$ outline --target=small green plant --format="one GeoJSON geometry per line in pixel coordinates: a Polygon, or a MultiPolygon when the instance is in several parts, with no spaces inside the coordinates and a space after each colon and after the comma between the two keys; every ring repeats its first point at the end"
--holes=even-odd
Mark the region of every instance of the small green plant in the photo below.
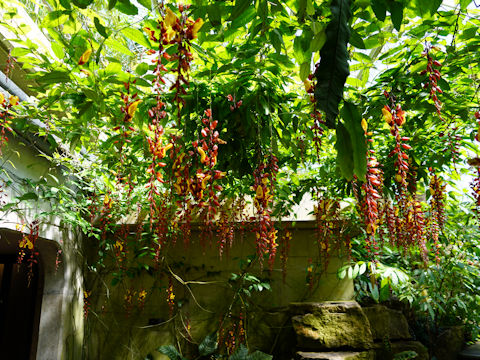
{"type": "MultiPolygon", "coordinates": [[[[205,358],[214,359],[243,360],[272,360],[273,356],[257,350],[251,353],[245,345],[241,344],[233,354],[229,356],[218,353],[217,333],[214,333],[207,336],[198,347],[198,356],[194,359],[201,359],[205,358]]],[[[157,351],[164,355],[168,356],[170,360],[189,360],[182,356],[178,350],[172,345],[165,345],[158,348],[157,351]]]]}
{"type": "Polygon", "coordinates": [[[410,360],[414,359],[419,355],[414,351],[406,351],[402,352],[395,354],[393,360],[410,360]]]}

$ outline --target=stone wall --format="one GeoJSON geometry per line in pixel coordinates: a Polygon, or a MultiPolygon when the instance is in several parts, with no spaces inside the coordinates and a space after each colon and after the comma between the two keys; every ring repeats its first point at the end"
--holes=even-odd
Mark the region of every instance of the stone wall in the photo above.
{"type": "MultiPolygon", "coordinates": [[[[67,227],[61,225],[61,218],[41,216],[37,245],[41,290],[35,315],[34,334],[35,359],[66,359],[71,360],[82,359],[83,327],[82,301],[83,281],[81,262],[78,256],[82,239],[80,235],[67,227]],[[58,250],[62,251],[57,259],[61,262],[56,264],[58,250]]],[[[62,181],[56,168],[49,163],[32,144],[19,136],[9,136],[9,141],[3,148],[3,153],[1,157],[2,165],[0,176],[4,193],[3,202],[8,203],[24,194],[23,184],[26,179],[37,181],[42,178],[49,182],[62,181]]],[[[28,234],[28,227],[22,228],[19,224],[28,224],[42,213],[50,211],[50,205],[46,202],[40,200],[33,202],[18,202],[17,211],[7,210],[0,213],[0,255],[14,255],[18,254],[18,244],[24,232],[28,234]]]]}
{"type": "MultiPolygon", "coordinates": [[[[194,231],[188,250],[180,243],[168,250],[168,261],[172,267],[175,298],[178,308],[170,319],[165,290],[168,283],[167,274],[150,276],[146,272],[114,287],[110,287],[110,277],[96,278],[87,285],[92,292],[91,307],[95,314],[89,313],[86,334],[86,358],[91,359],[105,358],[107,353],[109,359],[144,359],[149,352],[155,360],[165,358],[154,350],[163,344],[173,344],[181,347],[184,355],[193,358],[198,343],[207,335],[218,330],[222,317],[229,312],[235,297],[235,285],[228,281],[233,273],[241,273],[240,262],[255,253],[253,234],[245,234],[243,241],[237,233],[233,248],[220,258],[215,242],[204,249],[198,244],[199,233],[194,231]],[[144,309],[133,308],[129,317],[125,315],[125,292],[129,287],[137,292],[146,288],[148,294],[144,309]],[[190,329],[187,334],[186,327],[190,329]]],[[[234,306],[238,311],[239,303],[245,302],[243,320],[246,324],[248,348],[271,353],[274,348],[278,359],[282,359],[281,354],[289,352],[294,346],[288,306],[293,301],[347,300],[353,298],[353,285],[351,280],[338,280],[336,272],[346,258],[342,251],[332,251],[326,271],[314,281],[313,288],[307,282],[307,267],[319,259],[320,249],[316,243],[315,222],[300,222],[294,227],[284,284],[282,277],[281,262],[279,253],[272,272],[257,266],[247,271],[270,283],[271,291],[264,290],[251,295],[242,294],[234,306]]]]}

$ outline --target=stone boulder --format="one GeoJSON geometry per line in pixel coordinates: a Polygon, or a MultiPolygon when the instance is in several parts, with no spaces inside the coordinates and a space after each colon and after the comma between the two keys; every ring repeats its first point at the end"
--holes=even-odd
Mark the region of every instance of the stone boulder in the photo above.
{"type": "Polygon", "coordinates": [[[296,334],[297,342],[297,348],[318,351],[336,349],[347,349],[367,350],[373,348],[373,340],[369,322],[358,303],[354,301],[336,301],[334,302],[308,303],[294,303],[290,306],[293,328],[296,334]]]}
{"type": "Polygon", "coordinates": [[[313,352],[297,352],[296,355],[295,360],[374,360],[374,351],[366,351],[364,352],[323,352],[319,353],[313,352]]]}
{"type": "Polygon", "coordinates": [[[465,342],[464,337],[464,326],[454,326],[447,329],[440,333],[435,342],[434,353],[438,360],[457,360],[458,355],[461,351],[465,342]]]}
{"type": "Polygon", "coordinates": [[[373,339],[382,341],[386,338],[390,340],[407,340],[412,338],[409,329],[408,323],[405,317],[401,311],[391,309],[381,305],[375,305],[373,306],[363,307],[362,309],[369,321],[371,328],[373,339]]]}
{"type": "Polygon", "coordinates": [[[391,343],[387,346],[382,343],[375,343],[375,360],[393,360],[396,354],[409,351],[413,351],[418,355],[413,359],[418,360],[429,360],[428,349],[424,345],[417,341],[396,341],[391,343]]]}

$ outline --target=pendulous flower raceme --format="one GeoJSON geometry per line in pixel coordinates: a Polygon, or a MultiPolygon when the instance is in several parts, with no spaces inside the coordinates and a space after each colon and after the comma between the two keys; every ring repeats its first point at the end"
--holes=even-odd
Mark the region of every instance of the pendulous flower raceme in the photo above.
{"type": "Polygon", "coordinates": [[[379,204],[378,202],[381,197],[380,193],[383,185],[381,179],[382,172],[379,168],[379,163],[374,155],[375,151],[368,146],[373,141],[370,137],[373,133],[368,131],[368,125],[366,120],[363,118],[361,124],[364,131],[367,144],[367,169],[366,180],[361,187],[363,194],[363,200],[361,206],[366,233],[366,247],[368,254],[375,259],[379,252],[379,247],[376,241],[375,235],[377,231],[379,220],[379,204]]]}

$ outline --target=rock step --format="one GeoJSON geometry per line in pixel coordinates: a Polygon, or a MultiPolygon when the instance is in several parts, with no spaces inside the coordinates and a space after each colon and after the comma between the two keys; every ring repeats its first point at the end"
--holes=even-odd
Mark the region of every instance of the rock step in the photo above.
{"type": "Polygon", "coordinates": [[[462,351],[461,351],[459,355],[459,359],[464,360],[471,360],[478,359],[480,360],[480,342],[473,345],[469,346],[462,351]]]}
{"type": "Polygon", "coordinates": [[[346,348],[362,351],[371,349],[373,346],[373,339],[368,320],[358,303],[354,301],[336,301],[334,302],[310,303],[294,303],[290,305],[290,311],[292,314],[292,323],[297,339],[297,349],[307,351],[327,352],[337,349],[346,348]]]}
{"type": "Polygon", "coordinates": [[[298,351],[295,358],[297,360],[374,360],[374,355],[373,351],[355,352],[306,352],[298,351]]]}

